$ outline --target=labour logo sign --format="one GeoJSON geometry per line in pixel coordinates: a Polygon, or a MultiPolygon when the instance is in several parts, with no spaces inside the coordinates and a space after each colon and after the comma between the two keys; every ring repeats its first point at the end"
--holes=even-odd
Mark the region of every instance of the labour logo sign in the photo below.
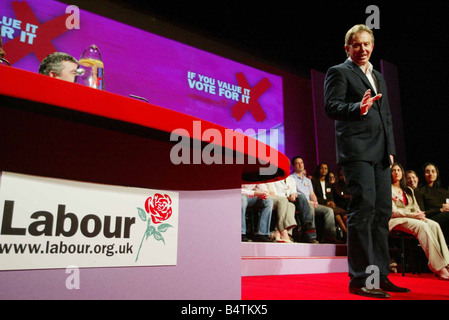
{"type": "Polygon", "coordinates": [[[71,265],[82,267],[148,266],[177,265],[178,211],[179,193],[159,190],[113,186],[39,177],[2,172],[0,183],[0,270],[40,269],[47,268],[66,268],[71,265]]]}
{"type": "Polygon", "coordinates": [[[158,193],[151,197],[148,198],[145,203],[145,211],[141,208],[137,208],[139,217],[143,222],[147,222],[147,227],[143,237],[140,244],[138,252],[136,257],[136,261],[138,261],[139,255],[144,239],[146,240],[150,237],[152,237],[157,241],[162,241],[165,245],[165,240],[162,234],[166,232],[168,229],[174,227],[167,223],[163,223],[171,217],[173,212],[171,196],[167,195],[168,194],[162,195],[158,193]],[[147,217],[147,213],[150,215],[151,219],[147,217]],[[155,226],[151,225],[152,220],[155,226]]]}

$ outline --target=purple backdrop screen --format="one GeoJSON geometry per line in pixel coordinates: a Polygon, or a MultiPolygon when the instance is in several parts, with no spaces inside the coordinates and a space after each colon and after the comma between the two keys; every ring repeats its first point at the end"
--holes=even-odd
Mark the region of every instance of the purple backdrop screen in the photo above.
{"type": "Polygon", "coordinates": [[[157,35],[84,11],[80,8],[70,9],[67,5],[51,0],[33,0],[21,1],[1,0],[0,5],[0,21],[2,28],[3,47],[7,53],[5,58],[11,61],[14,67],[38,73],[40,62],[46,55],[55,51],[66,52],[78,59],[86,48],[94,43],[101,51],[104,64],[104,79],[106,91],[126,96],[132,94],[146,98],[152,104],[181,112],[233,129],[261,131],[258,138],[263,138],[263,130],[277,129],[278,141],[267,142],[284,153],[284,133],[282,77],[265,72],[157,35]]]}

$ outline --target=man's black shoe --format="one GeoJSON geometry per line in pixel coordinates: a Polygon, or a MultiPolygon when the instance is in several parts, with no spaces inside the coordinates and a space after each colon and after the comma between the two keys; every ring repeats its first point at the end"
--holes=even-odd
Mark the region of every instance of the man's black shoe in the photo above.
{"type": "Polygon", "coordinates": [[[349,287],[349,293],[372,298],[382,298],[386,299],[392,297],[388,293],[382,290],[378,289],[370,289],[366,287],[360,287],[362,288],[354,287],[349,287]]]}
{"type": "Polygon", "coordinates": [[[399,287],[395,285],[387,278],[386,280],[380,282],[380,288],[385,291],[390,292],[397,292],[406,293],[411,292],[411,290],[407,288],[405,288],[399,287]]]}

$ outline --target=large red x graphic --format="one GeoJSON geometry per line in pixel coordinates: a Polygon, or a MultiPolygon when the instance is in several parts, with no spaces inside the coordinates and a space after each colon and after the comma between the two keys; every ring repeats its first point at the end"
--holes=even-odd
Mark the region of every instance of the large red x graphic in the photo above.
{"type": "Polygon", "coordinates": [[[66,19],[72,14],[68,13],[53,19],[41,25],[26,1],[21,2],[17,1],[13,1],[12,4],[16,17],[16,19],[22,21],[21,27],[24,32],[28,22],[29,23],[38,26],[33,44],[29,44],[26,42],[21,42],[19,36],[2,45],[6,52],[8,61],[13,64],[31,53],[35,54],[39,61],[41,61],[49,54],[58,51],[54,46],[51,41],[68,30],[65,24],[66,19]]]}
{"type": "Polygon", "coordinates": [[[245,94],[245,92],[250,92],[249,97],[248,103],[241,101],[237,102],[232,108],[232,115],[238,122],[245,114],[249,110],[257,122],[263,122],[267,117],[264,111],[260,105],[258,101],[262,94],[266,92],[271,86],[271,84],[267,78],[265,78],[258,83],[252,88],[250,86],[244,74],[242,73],[237,73],[236,76],[238,84],[242,89],[242,93],[245,94]]]}

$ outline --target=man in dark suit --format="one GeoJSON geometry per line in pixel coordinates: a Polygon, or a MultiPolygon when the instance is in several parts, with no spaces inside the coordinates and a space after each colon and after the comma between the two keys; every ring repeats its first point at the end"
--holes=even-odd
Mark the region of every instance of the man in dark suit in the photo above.
{"type": "Polygon", "coordinates": [[[390,166],[393,162],[395,150],[391,115],[388,102],[386,84],[381,74],[374,69],[369,61],[374,45],[374,37],[372,31],[364,25],[356,25],[347,32],[345,40],[345,48],[348,58],[344,63],[330,68],[326,74],[325,85],[325,110],[327,115],[335,120],[337,161],[342,167],[348,183],[348,188],[351,195],[348,211],[348,259],[350,280],[349,289],[351,293],[372,297],[385,298],[391,297],[387,292],[409,292],[409,289],[397,287],[387,279],[389,273],[388,224],[392,211],[390,166]],[[367,284],[372,279],[369,266],[377,267],[379,278],[378,285],[367,284]]]}

